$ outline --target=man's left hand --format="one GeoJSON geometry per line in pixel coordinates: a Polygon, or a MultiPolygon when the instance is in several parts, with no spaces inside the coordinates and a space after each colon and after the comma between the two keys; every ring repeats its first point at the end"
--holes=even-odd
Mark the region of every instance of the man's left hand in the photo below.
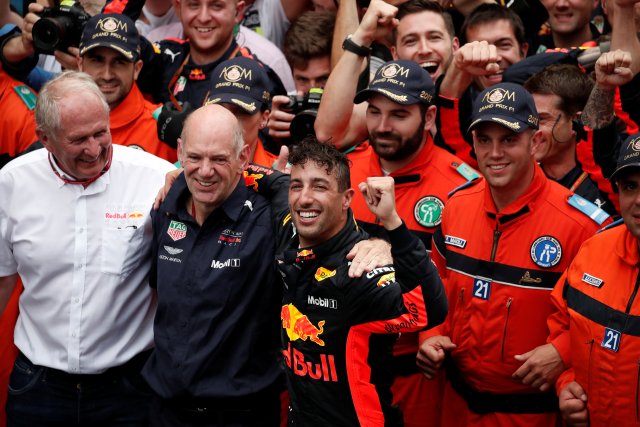
{"type": "Polygon", "coordinates": [[[524,363],[516,370],[512,376],[515,379],[519,379],[524,384],[538,389],[543,392],[547,391],[553,386],[556,379],[564,369],[564,365],[557,349],[551,344],[546,344],[537,347],[530,351],[521,355],[516,355],[515,359],[524,363]]]}
{"type": "Polygon", "coordinates": [[[376,268],[394,263],[391,254],[391,247],[389,243],[381,239],[371,238],[370,239],[361,241],[356,244],[346,256],[347,260],[351,260],[351,264],[348,273],[349,277],[354,278],[360,277],[365,272],[369,272],[376,268]]]}
{"type": "Polygon", "coordinates": [[[392,230],[398,227],[402,224],[402,220],[397,213],[395,203],[395,184],[392,177],[369,177],[366,181],[359,184],[359,189],[362,193],[370,211],[380,219],[387,230],[392,230]]]}

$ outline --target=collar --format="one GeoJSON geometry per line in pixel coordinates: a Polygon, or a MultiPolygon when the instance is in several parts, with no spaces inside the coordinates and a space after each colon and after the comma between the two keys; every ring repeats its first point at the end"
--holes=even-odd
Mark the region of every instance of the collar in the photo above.
{"type": "Polygon", "coordinates": [[[328,257],[333,255],[342,253],[346,248],[350,248],[358,241],[368,238],[368,235],[358,225],[353,216],[351,209],[349,208],[346,222],[343,228],[334,236],[328,240],[320,244],[313,247],[303,248],[297,248],[298,242],[298,238],[292,239],[291,248],[283,252],[283,259],[285,263],[290,264],[320,259],[324,260],[328,257]]]}
{"type": "MultiPolygon", "coordinates": [[[[427,132],[426,140],[423,146],[415,158],[410,162],[401,168],[387,175],[395,178],[396,183],[415,182],[420,181],[423,172],[427,171],[433,157],[435,146],[430,134],[427,132]]],[[[372,173],[368,176],[385,176],[382,170],[379,157],[369,142],[372,153],[370,160],[370,170],[372,173]]]]}
{"type": "MultiPolygon", "coordinates": [[[[190,194],[183,171],[175,181],[168,193],[162,207],[168,214],[172,214],[183,220],[195,221],[185,206],[185,202],[190,194]]],[[[235,188],[224,202],[213,212],[221,212],[234,222],[238,220],[247,200],[252,193],[244,184],[244,180],[240,179],[235,188]]]]}
{"type": "Polygon", "coordinates": [[[66,184],[75,185],[82,185],[85,189],[92,183],[96,181],[100,178],[110,169],[113,157],[113,143],[109,147],[110,151],[107,162],[101,172],[94,177],[83,180],[79,180],[65,172],[62,169],[58,164],[57,161],[51,152],[47,152],[47,157],[52,170],[58,179],[61,187],[66,184]]]}
{"type": "MultiPolygon", "coordinates": [[[[617,227],[619,230],[619,238],[618,238],[614,249],[617,255],[626,263],[630,265],[635,265],[639,263],[640,259],[638,241],[629,231],[625,224],[623,224],[617,227]]],[[[611,232],[617,229],[615,228],[611,232]]]]}
{"type": "MultiPolygon", "coordinates": [[[[555,180],[551,178],[549,178],[566,188],[571,188],[574,183],[580,178],[583,172],[580,166],[576,164],[577,165],[561,178],[559,180],[555,180]]],[[[576,190],[571,190],[574,191],[576,190]]]]}
{"type": "Polygon", "coordinates": [[[545,199],[549,186],[549,181],[540,167],[536,162],[534,169],[534,175],[531,184],[519,198],[498,212],[494,203],[488,183],[485,180],[484,197],[484,208],[488,216],[493,219],[497,219],[501,224],[515,219],[533,210],[536,203],[545,199]]]}
{"type": "Polygon", "coordinates": [[[109,116],[110,120],[110,129],[118,129],[126,126],[135,121],[144,110],[145,102],[146,102],[139,89],[136,82],[134,82],[133,86],[123,101],[111,111],[109,116]]]}

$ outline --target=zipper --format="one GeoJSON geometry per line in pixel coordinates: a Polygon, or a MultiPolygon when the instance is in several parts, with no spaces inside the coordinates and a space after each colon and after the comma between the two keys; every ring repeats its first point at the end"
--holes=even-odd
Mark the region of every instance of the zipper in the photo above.
{"type": "Polygon", "coordinates": [[[510,309],[512,302],[512,297],[509,297],[506,303],[507,314],[504,326],[502,343],[501,350],[501,359],[503,363],[505,360],[504,354],[505,350],[505,345],[507,330],[510,314],[510,309]]]}
{"type": "Polygon", "coordinates": [[[493,244],[491,252],[491,256],[490,261],[493,262],[495,261],[495,258],[497,250],[498,243],[501,235],[501,231],[498,230],[498,224],[496,221],[496,227],[493,234],[493,244]]]}
{"type": "Polygon", "coordinates": [[[640,271],[637,276],[633,292],[632,293],[628,302],[625,312],[627,314],[629,314],[632,305],[638,292],[638,290],[640,286],[640,271]]]}
{"type": "Polygon", "coordinates": [[[589,346],[588,360],[587,371],[587,378],[586,391],[588,397],[590,394],[590,386],[592,367],[591,368],[592,356],[593,346],[595,341],[596,340],[592,339],[591,340],[584,343],[589,346]]]}

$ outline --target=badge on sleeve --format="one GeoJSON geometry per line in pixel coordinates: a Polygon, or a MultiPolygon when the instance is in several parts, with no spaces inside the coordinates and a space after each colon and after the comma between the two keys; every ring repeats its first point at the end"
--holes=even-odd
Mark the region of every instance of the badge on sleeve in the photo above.
{"type": "Polygon", "coordinates": [[[414,217],[419,224],[425,227],[435,227],[441,223],[444,204],[440,199],[434,196],[426,196],[419,200],[414,207],[414,217]]]}
{"type": "Polygon", "coordinates": [[[532,243],[530,253],[533,262],[540,267],[547,268],[553,267],[558,264],[562,256],[562,249],[558,240],[551,236],[541,236],[532,243]]]}

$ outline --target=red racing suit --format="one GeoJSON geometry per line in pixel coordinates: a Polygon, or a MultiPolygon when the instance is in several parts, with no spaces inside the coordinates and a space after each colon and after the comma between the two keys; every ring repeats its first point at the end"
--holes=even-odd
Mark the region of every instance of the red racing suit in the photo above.
{"type": "Polygon", "coordinates": [[[177,153],[175,149],[159,139],[157,132],[157,120],[151,115],[159,106],[145,100],[135,83],[130,91],[122,102],[110,112],[110,129],[113,143],[138,148],[162,158],[172,163],[177,162],[177,153]]]}
{"type": "Polygon", "coordinates": [[[556,389],[560,392],[570,381],[577,381],[586,391],[590,426],[640,426],[640,305],[637,301],[637,295],[640,284],[638,240],[622,225],[603,231],[585,242],[566,272],[552,293],[553,302],[560,314],[549,319],[550,339],[565,330],[570,319],[569,333],[571,350],[572,367],[559,376],[556,389]]]}
{"type": "Polygon", "coordinates": [[[391,350],[398,333],[421,330],[428,325],[438,325],[446,314],[446,301],[441,281],[420,240],[409,232],[404,224],[389,233],[394,264],[375,269],[359,278],[348,278],[349,265],[345,257],[354,244],[369,237],[356,223],[350,210],[345,224],[337,234],[320,244],[310,248],[301,248],[292,222],[287,199],[288,177],[253,165],[245,172],[245,182],[270,198],[276,218],[276,232],[279,243],[278,268],[285,286],[281,313],[283,350],[291,405],[289,426],[375,427],[404,425],[401,416],[391,402],[391,350]],[[269,195],[268,191],[275,191],[275,197],[269,195]]]}
{"type": "MultiPolygon", "coordinates": [[[[541,393],[511,377],[521,365],[514,357],[546,343],[549,332],[546,321],[553,310],[549,295],[555,284],[578,250],[582,242],[595,233],[601,223],[611,221],[607,213],[590,204],[594,220],[571,205],[569,201],[582,200],[560,185],[547,179],[537,164],[531,186],[515,201],[497,213],[489,188],[483,179],[449,198],[440,227],[435,234],[432,255],[444,280],[450,307],[448,316],[443,325],[423,334],[449,336],[457,347],[451,351],[447,371],[448,380],[443,403],[442,426],[553,426],[556,418],[557,400],[553,392],[541,393]]],[[[559,338],[559,344],[553,343],[561,354],[566,356],[568,349],[560,345],[566,341],[559,338]]]]}
{"type": "MultiPolygon", "coordinates": [[[[435,145],[429,136],[422,149],[414,159],[404,167],[390,174],[395,180],[396,207],[399,215],[413,234],[420,238],[428,250],[431,250],[431,238],[442,217],[442,212],[449,193],[479,175],[465,164],[457,157],[435,145]]],[[[440,384],[426,379],[418,370],[415,361],[418,345],[418,335],[414,333],[404,333],[394,347],[394,359],[393,364],[395,375],[393,388],[394,402],[400,406],[403,412],[406,427],[421,427],[434,426],[438,424],[440,384]]],[[[351,170],[351,184],[355,188],[369,176],[384,176],[378,156],[367,142],[348,155],[352,163],[351,170]]],[[[369,210],[361,193],[356,190],[351,205],[355,217],[371,235],[379,235],[382,228],[380,222],[369,210]]]]}

